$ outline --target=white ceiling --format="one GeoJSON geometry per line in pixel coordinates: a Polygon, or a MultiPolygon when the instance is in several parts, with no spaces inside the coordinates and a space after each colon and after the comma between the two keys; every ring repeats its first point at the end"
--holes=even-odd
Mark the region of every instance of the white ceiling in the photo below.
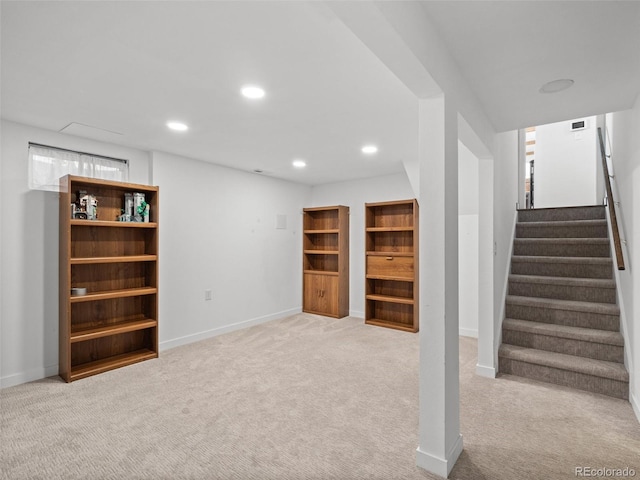
{"type": "MultiPolygon", "coordinates": [[[[6,119],[57,131],[76,123],[64,131],[146,150],[164,151],[249,171],[261,169],[271,176],[312,185],[403,171],[402,159],[412,160],[417,152],[417,103],[415,97],[322,2],[14,2],[2,0],[1,114],[6,119]],[[262,101],[248,101],[239,94],[242,84],[259,83],[268,93],[262,101]],[[191,129],[182,134],[166,130],[167,120],[183,120],[191,129]],[[359,151],[364,143],[377,143],[379,154],[368,158],[359,151]],[[297,170],[290,165],[295,157],[307,160],[307,169],[297,170]]],[[[438,29],[497,131],[629,108],[640,90],[640,2],[453,2],[424,2],[424,10],[438,29]],[[575,79],[575,87],[561,94],[542,96],[536,91],[545,81],[567,77],[575,79]]]]}
{"type": "Polygon", "coordinates": [[[629,109],[640,92],[640,1],[535,1],[423,1],[424,9],[444,40],[462,72],[497,131],[505,131],[597,114],[629,109]],[[557,79],[573,79],[576,83],[568,90],[554,94],[539,94],[539,89],[545,83],[557,79]]]}

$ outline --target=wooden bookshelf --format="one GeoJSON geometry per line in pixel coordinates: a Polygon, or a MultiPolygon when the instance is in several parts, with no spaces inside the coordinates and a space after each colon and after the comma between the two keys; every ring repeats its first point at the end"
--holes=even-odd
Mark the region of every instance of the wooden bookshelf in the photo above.
{"type": "Polygon", "coordinates": [[[303,311],[318,314],[340,318],[347,316],[349,312],[349,208],[345,206],[329,206],[329,207],[304,208],[303,229],[303,311]]]}
{"type": "Polygon", "coordinates": [[[366,268],[365,289],[365,323],[411,332],[417,332],[419,328],[418,303],[418,205],[416,199],[411,200],[375,203],[365,203],[366,268]]]}
{"type": "Polygon", "coordinates": [[[68,382],[159,356],[158,355],[158,240],[159,188],[151,186],[99,180],[74,176],[66,176],[60,179],[60,204],[59,359],[59,375],[68,382]],[[148,222],[122,222],[118,220],[124,206],[124,193],[143,192],[150,209],[148,222]],[[72,219],[70,207],[80,189],[96,197],[98,220],[72,219]],[[71,288],[86,288],[86,294],[75,296],[71,294],[71,288]]]}

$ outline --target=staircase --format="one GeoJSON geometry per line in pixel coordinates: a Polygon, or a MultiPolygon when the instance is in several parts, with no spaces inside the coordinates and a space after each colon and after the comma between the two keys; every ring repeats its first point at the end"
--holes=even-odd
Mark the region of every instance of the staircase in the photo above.
{"type": "Polygon", "coordinates": [[[624,344],[620,328],[612,261],[604,206],[519,210],[506,305],[506,318],[503,323],[502,344],[499,350],[499,368],[501,372],[621,398],[628,399],[628,373],[624,366],[624,344]]]}

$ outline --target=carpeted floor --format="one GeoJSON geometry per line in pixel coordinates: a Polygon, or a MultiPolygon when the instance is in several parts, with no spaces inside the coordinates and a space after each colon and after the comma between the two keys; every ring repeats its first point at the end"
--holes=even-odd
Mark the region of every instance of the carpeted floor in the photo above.
{"type": "MultiPolygon", "coordinates": [[[[418,408],[418,335],[365,325],[361,319],[347,318],[339,320],[302,314],[163,352],[161,358],[68,384],[54,378],[0,390],[2,479],[238,479],[242,480],[299,479],[436,479],[415,466],[418,408]]],[[[633,468],[640,477],[640,427],[627,401],[505,376],[494,380],[475,376],[476,340],[460,338],[461,425],[465,448],[450,479],[576,479],[575,468],[633,468]]]]}

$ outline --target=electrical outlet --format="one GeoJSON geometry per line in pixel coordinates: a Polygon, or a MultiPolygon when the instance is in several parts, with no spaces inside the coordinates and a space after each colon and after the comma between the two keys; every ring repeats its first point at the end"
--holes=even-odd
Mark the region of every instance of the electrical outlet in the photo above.
{"type": "Polygon", "coordinates": [[[209,301],[212,300],[212,290],[205,290],[204,295],[204,297],[205,301],[209,301]]]}

